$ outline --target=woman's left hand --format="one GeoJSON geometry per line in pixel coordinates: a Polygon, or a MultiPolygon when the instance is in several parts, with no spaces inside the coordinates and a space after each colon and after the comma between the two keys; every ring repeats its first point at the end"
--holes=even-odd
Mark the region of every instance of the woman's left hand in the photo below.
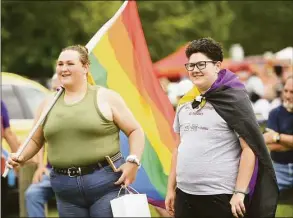
{"type": "Polygon", "coordinates": [[[244,217],[245,211],[246,213],[245,209],[244,202],[245,195],[241,193],[236,193],[238,194],[233,194],[233,195],[230,201],[232,213],[234,217],[238,218],[240,217],[244,217]]]}
{"type": "Polygon", "coordinates": [[[117,172],[122,172],[122,174],[118,181],[115,182],[116,185],[118,185],[122,184],[126,186],[128,186],[133,183],[136,177],[136,176],[138,169],[138,165],[134,163],[126,162],[117,169],[117,172]]]}

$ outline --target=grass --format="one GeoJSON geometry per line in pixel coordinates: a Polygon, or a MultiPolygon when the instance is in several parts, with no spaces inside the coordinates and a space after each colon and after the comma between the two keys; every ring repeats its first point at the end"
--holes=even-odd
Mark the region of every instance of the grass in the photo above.
{"type": "Polygon", "coordinates": [[[284,217],[292,218],[293,216],[293,204],[291,205],[278,205],[276,214],[276,218],[281,217],[283,218],[284,217]]]}
{"type": "Polygon", "coordinates": [[[58,212],[56,208],[50,208],[48,212],[48,216],[46,217],[58,217],[58,212]]]}
{"type": "MultiPolygon", "coordinates": [[[[50,207],[48,211],[48,216],[46,217],[56,217],[54,218],[58,217],[58,213],[57,208],[51,207],[50,207]]],[[[150,205],[151,218],[152,217],[160,217],[160,216],[153,206],[150,205]]]]}
{"type": "MultiPolygon", "coordinates": [[[[280,217],[285,218],[287,217],[288,218],[290,217],[291,218],[293,217],[293,205],[278,205],[276,216],[276,218],[280,217]]],[[[48,213],[48,217],[58,217],[58,213],[56,208],[50,208],[48,213]]],[[[154,217],[160,217],[160,216],[155,209],[151,206],[150,205],[151,216],[154,217]]]]}

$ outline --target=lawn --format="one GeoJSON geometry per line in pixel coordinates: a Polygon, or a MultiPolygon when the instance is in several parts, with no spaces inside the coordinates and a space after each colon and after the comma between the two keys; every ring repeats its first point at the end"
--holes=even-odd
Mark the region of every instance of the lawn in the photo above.
{"type": "Polygon", "coordinates": [[[288,217],[292,218],[293,216],[293,205],[278,205],[276,216],[277,217],[288,217]]]}
{"type": "MultiPolygon", "coordinates": [[[[56,208],[52,207],[50,207],[48,213],[48,217],[56,217],[54,218],[58,217],[58,212],[56,208]]],[[[150,206],[151,216],[154,217],[160,217],[158,213],[156,211],[152,206],[150,206]]]]}
{"type": "MultiPolygon", "coordinates": [[[[293,216],[293,205],[278,205],[276,216],[276,218],[280,217],[284,218],[288,217],[292,218],[293,216]]],[[[50,208],[49,210],[48,217],[58,217],[58,213],[56,209],[57,208],[50,208]]],[[[159,217],[159,215],[151,205],[150,209],[152,217],[159,217]]]]}

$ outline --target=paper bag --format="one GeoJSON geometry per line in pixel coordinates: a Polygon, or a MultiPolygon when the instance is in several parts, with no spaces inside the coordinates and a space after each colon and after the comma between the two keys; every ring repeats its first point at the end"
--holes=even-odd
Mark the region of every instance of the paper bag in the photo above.
{"type": "Polygon", "coordinates": [[[144,194],[127,194],[120,197],[119,198],[120,191],[117,198],[110,201],[111,206],[113,215],[113,217],[151,217],[151,216],[146,195],[144,194]]]}

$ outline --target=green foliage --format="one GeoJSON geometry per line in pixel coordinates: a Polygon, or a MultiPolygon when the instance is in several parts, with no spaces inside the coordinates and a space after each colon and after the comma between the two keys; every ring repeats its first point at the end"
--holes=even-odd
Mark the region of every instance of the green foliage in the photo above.
{"type": "MultiPolygon", "coordinates": [[[[140,18],[153,62],[165,57],[189,41],[202,37],[210,36],[221,42],[227,52],[231,44],[238,43],[242,44],[246,55],[261,54],[269,50],[275,52],[288,46],[292,46],[293,31],[291,31],[293,20],[293,3],[288,1],[159,1],[137,1],[140,18]]],[[[1,15],[2,23],[1,27],[2,65],[2,71],[15,72],[33,78],[43,78],[50,77],[54,72],[56,60],[61,49],[66,46],[73,44],[86,44],[96,32],[117,10],[121,5],[123,1],[37,1],[13,1],[3,0],[1,7],[1,15]]]]}
{"type": "Polygon", "coordinates": [[[179,47],[197,38],[209,36],[223,43],[224,43],[228,40],[230,35],[229,26],[231,23],[234,16],[226,1],[148,1],[140,1],[138,4],[139,13],[141,18],[142,24],[151,55],[154,62],[164,57],[173,52],[179,47]]]}
{"type": "Polygon", "coordinates": [[[43,2],[39,1],[35,2],[34,1],[22,2],[2,1],[1,15],[2,23],[1,29],[2,33],[2,67],[1,71],[15,72],[31,78],[43,78],[52,76],[55,68],[55,62],[62,48],[72,44],[86,44],[94,34],[115,12],[121,4],[121,2],[113,2],[110,4],[106,2],[97,2],[75,1],[70,2],[64,1],[47,1],[43,2]]]}
{"type": "Polygon", "coordinates": [[[288,217],[288,218],[293,216],[293,208],[292,204],[286,205],[279,204],[277,208],[276,215],[276,217],[288,217]]]}
{"type": "Polygon", "coordinates": [[[293,33],[292,29],[293,19],[293,1],[229,1],[229,6],[235,14],[235,17],[231,26],[231,34],[228,43],[228,45],[235,43],[241,43],[245,50],[245,55],[251,55],[262,54],[266,51],[276,52],[288,46],[293,46],[293,33]]]}

